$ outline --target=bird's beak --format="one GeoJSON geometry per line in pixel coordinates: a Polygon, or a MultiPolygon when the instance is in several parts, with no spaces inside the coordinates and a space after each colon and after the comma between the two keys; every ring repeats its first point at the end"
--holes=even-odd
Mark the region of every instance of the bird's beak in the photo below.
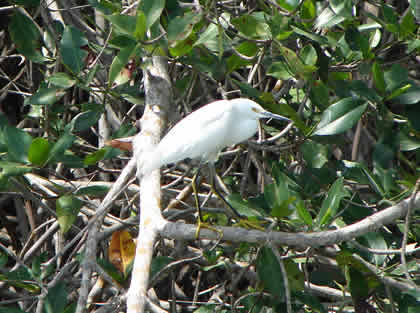
{"type": "Polygon", "coordinates": [[[270,118],[280,120],[291,121],[290,119],[283,116],[279,115],[266,111],[263,111],[259,113],[262,118],[270,118]]]}

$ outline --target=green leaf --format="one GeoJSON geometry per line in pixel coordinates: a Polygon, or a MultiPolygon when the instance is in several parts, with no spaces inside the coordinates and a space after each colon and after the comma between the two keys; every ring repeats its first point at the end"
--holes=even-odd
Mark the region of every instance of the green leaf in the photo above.
{"type": "Polygon", "coordinates": [[[306,209],[305,204],[303,201],[299,200],[300,201],[295,201],[294,206],[295,204],[296,211],[301,220],[307,225],[311,227],[312,227],[313,223],[313,220],[311,215],[309,211],[306,209]]]}
{"type": "Polygon", "coordinates": [[[418,0],[411,0],[410,3],[413,15],[414,15],[418,23],[420,20],[420,1],[418,0]]]}
{"type": "Polygon", "coordinates": [[[343,182],[344,178],[340,176],[334,183],[331,187],[326,198],[324,200],[321,208],[316,220],[318,226],[322,227],[330,224],[336,213],[339,207],[342,198],[349,196],[349,192],[344,188],[343,182]]]}
{"type": "Polygon", "coordinates": [[[258,255],[256,265],[256,270],[257,274],[261,281],[263,285],[265,290],[269,291],[271,294],[275,295],[278,300],[284,299],[285,295],[284,281],[280,266],[275,256],[271,250],[267,247],[263,247],[258,255]]]}
{"type": "Polygon", "coordinates": [[[415,36],[415,32],[417,27],[416,24],[414,17],[411,11],[408,11],[403,17],[400,27],[400,36],[403,38],[410,38],[411,36],[415,36]]]}
{"type": "Polygon", "coordinates": [[[398,15],[396,14],[394,9],[391,7],[386,5],[382,5],[383,15],[385,23],[385,28],[389,31],[393,33],[398,33],[399,31],[398,15]]]}
{"type": "Polygon", "coordinates": [[[396,91],[395,90],[400,88],[405,85],[408,85],[409,81],[409,74],[407,69],[405,68],[400,64],[393,64],[391,68],[384,73],[385,82],[386,82],[387,91],[392,92],[396,91]]]}
{"type": "Polygon", "coordinates": [[[146,34],[147,28],[146,22],[146,18],[144,14],[141,10],[138,10],[137,13],[136,27],[134,33],[135,38],[138,40],[144,40],[146,34]]]}
{"type": "Polygon", "coordinates": [[[109,72],[109,81],[108,83],[110,87],[114,82],[117,77],[120,73],[123,68],[125,67],[134,51],[136,50],[136,45],[132,45],[128,46],[121,49],[117,56],[116,56],[112,62],[109,72]]]}
{"type": "Polygon", "coordinates": [[[138,9],[143,11],[145,16],[146,16],[146,24],[148,30],[160,17],[165,6],[165,0],[142,0],[139,5],[138,9]]]}
{"type": "Polygon", "coordinates": [[[270,66],[267,71],[267,75],[269,75],[279,80],[287,80],[293,77],[295,75],[294,74],[286,62],[280,62],[282,61],[278,62],[273,62],[270,66]]]}
{"type": "Polygon", "coordinates": [[[61,230],[64,234],[70,229],[74,222],[80,210],[83,205],[82,201],[72,195],[63,195],[57,199],[56,204],[56,211],[59,225],[61,230]]]}
{"type": "Polygon", "coordinates": [[[267,23],[269,26],[273,37],[279,41],[287,39],[293,32],[289,26],[290,20],[289,18],[282,15],[276,12],[271,16],[268,17],[267,23]]]}
{"type": "Polygon", "coordinates": [[[307,65],[302,62],[302,61],[294,51],[288,48],[283,46],[279,46],[279,49],[287,64],[287,66],[291,73],[295,76],[303,78],[308,77],[310,73],[311,74],[317,70],[317,67],[316,67],[312,65],[307,65]]]}
{"type": "Polygon", "coordinates": [[[2,268],[7,264],[8,260],[8,256],[5,252],[1,251],[0,252],[0,268],[2,268]]]}
{"type": "Polygon", "coordinates": [[[402,132],[399,132],[398,135],[398,139],[400,150],[401,151],[412,151],[416,150],[420,148],[420,140],[413,136],[409,136],[406,134],[402,132]]]}
{"type": "MultiPolygon", "coordinates": [[[[368,247],[374,250],[386,250],[390,248],[387,244],[386,240],[384,238],[383,234],[379,232],[369,232],[359,239],[364,239],[367,243],[368,247]]],[[[369,254],[369,256],[371,260],[376,266],[380,266],[384,265],[385,260],[386,262],[387,256],[385,255],[377,254],[371,253],[373,254],[369,254]]]]}
{"type": "Polygon", "coordinates": [[[102,113],[98,111],[87,110],[76,115],[72,120],[66,127],[69,131],[74,132],[81,132],[87,130],[92,126],[96,124],[100,117],[102,113]]]}
{"type": "Polygon", "coordinates": [[[218,26],[212,23],[211,23],[204,32],[200,34],[199,39],[194,43],[194,47],[195,46],[208,43],[208,42],[213,40],[217,37],[219,33],[218,26]]]}
{"type": "Polygon", "coordinates": [[[354,100],[361,99],[365,98],[373,102],[378,102],[382,101],[382,100],[372,87],[367,86],[366,82],[361,80],[337,80],[335,88],[337,95],[341,98],[346,98],[350,97],[354,99],[354,100]]]}
{"type": "Polygon", "coordinates": [[[290,259],[283,260],[287,274],[287,280],[288,278],[290,288],[293,293],[297,292],[302,291],[304,290],[304,286],[305,278],[303,274],[299,269],[298,265],[294,261],[290,259]]]}
{"type": "Polygon", "coordinates": [[[123,275],[109,260],[105,259],[97,259],[97,262],[98,264],[111,278],[120,283],[122,283],[126,280],[125,279],[123,275]]]}
{"type": "Polygon", "coordinates": [[[300,2],[299,0],[276,0],[276,3],[282,8],[290,12],[294,11],[296,9],[300,2]]]}
{"type": "Polygon", "coordinates": [[[313,85],[310,92],[310,98],[313,103],[322,111],[324,110],[328,107],[329,95],[329,89],[321,80],[313,81],[313,85]]]}
{"type": "Polygon", "coordinates": [[[121,2],[117,1],[109,0],[88,0],[89,4],[103,13],[103,14],[108,15],[112,13],[116,13],[121,11],[121,2]]]}
{"type": "Polygon", "coordinates": [[[32,137],[25,132],[20,129],[13,127],[6,127],[4,131],[4,135],[8,150],[8,156],[10,161],[16,161],[22,163],[27,163],[28,161],[27,157],[29,148],[32,141],[32,137]]]}
{"type": "Polygon", "coordinates": [[[202,17],[196,13],[190,12],[183,15],[185,16],[179,17],[179,16],[171,20],[168,26],[168,39],[171,43],[171,46],[175,46],[178,42],[186,39],[190,36],[193,31],[194,25],[200,21],[202,17]]]}
{"type": "Polygon", "coordinates": [[[249,217],[260,217],[261,215],[257,210],[253,209],[249,203],[240,196],[240,194],[229,194],[226,198],[227,201],[232,205],[234,209],[236,209],[238,213],[244,216],[249,217]]]}
{"type": "Polygon", "coordinates": [[[114,14],[112,15],[106,15],[105,18],[111,22],[113,27],[116,31],[117,33],[126,35],[133,36],[136,30],[137,18],[134,16],[123,14],[114,14]]]}
{"type": "Polygon", "coordinates": [[[28,160],[33,164],[42,167],[46,162],[48,158],[50,150],[51,150],[51,146],[50,143],[45,139],[40,137],[32,140],[32,142],[29,148],[28,155],[28,160]]]}
{"type": "Polygon", "coordinates": [[[29,59],[35,62],[42,62],[46,60],[39,52],[39,45],[40,34],[38,29],[31,19],[16,10],[11,19],[9,25],[9,32],[12,39],[16,46],[16,49],[22,54],[29,59]]]}
{"type": "Polygon", "coordinates": [[[59,162],[63,163],[66,167],[73,168],[81,168],[85,167],[85,166],[82,159],[79,157],[73,154],[69,151],[67,151],[59,157],[59,162]]]}
{"type": "Polygon", "coordinates": [[[76,80],[71,78],[69,75],[63,72],[59,72],[52,75],[47,78],[48,81],[58,87],[62,88],[67,89],[73,86],[76,82],[76,80]]]}
{"type": "Polygon", "coordinates": [[[107,150],[105,149],[101,149],[99,150],[86,156],[84,160],[84,165],[88,166],[96,164],[98,162],[103,159],[107,150]]]}
{"type": "Polygon", "coordinates": [[[158,272],[171,263],[177,260],[174,259],[174,258],[166,256],[158,256],[154,257],[151,264],[150,273],[151,277],[155,276],[158,272]]]}
{"type": "Polygon", "coordinates": [[[393,98],[392,101],[399,104],[406,104],[410,105],[413,104],[417,104],[420,100],[420,87],[416,86],[411,86],[411,87],[407,89],[401,94],[400,95],[393,98]]]}
{"type": "Polygon", "coordinates": [[[76,311],[77,306],[77,302],[73,302],[68,305],[67,306],[62,312],[63,313],[75,313],[76,311]]]}
{"type": "Polygon", "coordinates": [[[37,91],[31,96],[25,99],[25,105],[51,105],[58,101],[65,93],[60,88],[54,87],[47,87],[46,84],[41,84],[41,85],[37,91]]]}
{"type": "Polygon", "coordinates": [[[351,50],[356,51],[362,51],[365,58],[368,57],[369,47],[369,42],[368,38],[364,35],[355,27],[348,27],[346,30],[345,35],[345,39],[349,46],[351,50]]]}
{"type": "Polygon", "coordinates": [[[323,303],[321,302],[322,298],[318,298],[315,294],[311,294],[305,291],[301,292],[298,292],[294,294],[294,298],[303,303],[309,307],[310,307],[313,312],[322,313],[329,313],[323,303]]]}
{"type": "Polygon", "coordinates": [[[379,63],[378,62],[374,62],[372,66],[372,72],[375,85],[378,90],[383,94],[385,93],[386,89],[384,74],[383,69],[379,63]]]}
{"type": "Polygon", "coordinates": [[[321,121],[320,121],[315,130],[314,135],[333,135],[342,133],[347,130],[354,126],[359,120],[363,114],[366,109],[368,104],[359,100],[355,100],[352,98],[345,98],[331,105],[322,115],[321,121]]]}
{"type": "Polygon", "coordinates": [[[87,45],[88,41],[82,32],[76,28],[72,26],[67,26],[64,30],[63,36],[60,42],[60,52],[62,57],[63,63],[68,67],[66,68],[75,74],[77,74],[84,68],[85,64],[85,59],[87,55],[87,51],[80,48],[87,45]]]}
{"type": "Polygon", "coordinates": [[[341,23],[345,20],[345,17],[335,13],[328,5],[318,16],[316,19],[315,24],[315,28],[318,29],[324,28],[325,29],[331,28],[341,23]]]}
{"type": "Polygon", "coordinates": [[[33,171],[33,168],[19,163],[4,161],[0,161],[0,168],[2,169],[1,176],[4,177],[16,176],[20,176],[33,171]]]}
{"type": "Polygon", "coordinates": [[[52,287],[48,289],[48,293],[46,299],[45,297],[44,310],[48,313],[63,312],[67,304],[67,290],[65,283],[61,281],[52,287]]]}
{"type": "Polygon", "coordinates": [[[368,182],[372,187],[381,197],[385,197],[385,193],[380,184],[377,180],[375,176],[369,171],[365,165],[357,162],[353,162],[345,160],[342,160],[343,164],[347,169],[345,173],[344,173],[346,178],[348,177],[351,179],[356,177],[357,180],[360,180],[359,173],[363,175],[367,180],[368,182]]]}
{"type": "Polygon", "coordinates": [[[245,14],[231,20],[231,23],[244,35],[250,38],[256,38],[266,40],[271,39],[271,34],[270,29],[267,23],[262,19],[255,15],[245,15],[245,14]]]}
{"type": "Polygon", "coordinates": [[[276,180],[275,182],[267,185],[264,190],[264,197],[268,205],[270,210],[270,214],[274,217],[280,218],[288,216],[294,211],[289,208],[289,204],[295,199],[290,196],[289,190],[284,178],[284,175],[281,175],[281,178],[276,180]]]}
{"type": "Polygon", "coordinates": [[[47,162],[52,162],[50,161],[56,162],[60,162],[66,149],[68,149],[72,145],[76,138],[75,136],[68,132],[65,132],[56,143],[55,143],[50,152],[49,158],[47,162]]]}
{"type": "Polygon", "coordinates": [[[193,47],[193,41],[194,43],[196,37],[194,33],[192,33],[191,36],[186,39],[181,41],[177,41],[176,44],[170,46],[169,49],[171,55],[175,57],[178,57],[183,56],[187,54],[192,51],[193,47]]]}
{"type": "Polygon", "coordinates": [[[315,6],[314,1],[310,0],[306,0],[304,1],[303,2],[300,11],[300,17],[304,20],[311,20],[316,18],[317,11],[315,6]]]}
{"type": "Polygon", "coordinates": [[[35,282],[31,282],[34,278],[29,268],[21,266],[11,271],[6,271],[2,274],[0,274],[0,281],[5,281],[9,285],[20,288],[22,288],[31,293],[35,293],[39,292],[40,288],[35,282]]]}
{"type": "Polygon", "coordinates": [[[310,65],[315,66],[317,62],[318,58],[317,53],[315,49],[312,45],[308,44],[302,48],[299,55],[302,60],[306,65],[310,65]]]}
{"type": "Polygon", "coordinates": [[[315,34],[312,31],[311,33],[303,30],[297,27],[293,26],[291,26],[291,27],[296,34],[304,36],[320,44],[321,45],[329,45],[328,39],[322,36],[315,34]]]}
{"type": "MultiPolygon", "coordinates": [[[[392,100],[407,92],[408,90],[412,88],[412,86],[411,84],[407,84],[403,86],[399,88],[398,88],[391,93],[391,94],[384,99],[387,101],[392,100]]],[[[411,99],[409,99],[414,97],[417,95],[413,94],[415,95],[410,96],[410,98],[402,99],[405,101],[411,101],[411,99]]]]}
{"type": "MultiPolygon", "coordinates": [[[[244,59],[235,54],[232,54],[227,60],[228,72],[230,73],[239,68],[253,63],[253,61],[244,60],[244,59]]],[[[250,57],[254,56],[257,53],[258,49],[257,45],[253,42],[247,41],[245,41],[239,45],[236,49],[239,53],[244,55],[250,57]]]]}
{"type": "Polygon", "coordinates": [[[346,18],[352,18],[353,16],[353,5],[352,0],[331,0],[330,2],[330,6],[333,11],[337,14],[346,18]]]}
{"type": "Polygon", "coordinates": [[[106,195],[110,188],[108,186],[104,186],[96,185],[95,186],[91,186],[83,187],[80,188],[73,194],[78,195],[98,196],[100,196],[98,197],[106,195]]]}
{"type": "Polygon", "coordinates": [[[327,146],[308,139],[301,145],[300,149],[302,153],[303,157],[303,158],[308,166],[314,168],[320,168],[324,166],[324,164],[328,162],[328,150],[327,146]]]}
{"type": "Polygon", "coordinates": [[[6,307],[0,306],[0,313],[28,313],[24,311],[23,311],[16,307],[12,307],[10,306],[6,307]]]}

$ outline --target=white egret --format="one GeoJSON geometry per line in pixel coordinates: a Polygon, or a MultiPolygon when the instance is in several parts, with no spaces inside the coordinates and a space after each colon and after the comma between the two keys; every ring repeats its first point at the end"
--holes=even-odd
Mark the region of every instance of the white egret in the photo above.
{"type": "MultiPolygon", "coordinates": [[[[143,175],[162,166],[180,161],[187,158],[199,158],[202,163],[209,163],[214,175],[214,163],[217,159],[219,153],[223,148],[243,142],[253,136],[258,131],[258,120],[261,118],[271,118],[281,120],[289,121],[289,119],[280,115],[274,114],[263,109],[260,105],[253,101],[245,98],[239,98],[231,100],[221,100],[215,101],[204,106],[188,115],[176,124],[163,138],[152,152],[145,155],[138,162],[139,175],[143,175]]],[[[199,215],[199,223],[201,223],[201,214],[199,206],[198,199],[196,198],[199,215]]],[[[241,216],[224,200],[229,207],[230,207],[239,218],[241,216]]],[[[220,196],[217,190],[213,190],[220,196]]]]}

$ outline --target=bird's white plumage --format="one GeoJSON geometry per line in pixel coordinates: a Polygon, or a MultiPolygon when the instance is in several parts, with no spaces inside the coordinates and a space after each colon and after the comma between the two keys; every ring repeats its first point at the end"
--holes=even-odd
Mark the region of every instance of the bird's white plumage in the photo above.
{"type": "Polygon", "coordinates": [[[144,156],[139,161],[140,172],[144,174],[167,164],[177,162],[187,158],[200,158],[204,161],[208,162],[212,162],[216,161],[218,153],[224,148],[244,141],[248,139],[256,133],[258,129],[258,118],[264,118],[288,119],[281,116],[265,111],[262,107],[252,100],[241,98],[230,100],[221,100],[210,103],[193,112],[184,118],[173,127],[163,138],[154,150],[150,153],[144,156]]]}

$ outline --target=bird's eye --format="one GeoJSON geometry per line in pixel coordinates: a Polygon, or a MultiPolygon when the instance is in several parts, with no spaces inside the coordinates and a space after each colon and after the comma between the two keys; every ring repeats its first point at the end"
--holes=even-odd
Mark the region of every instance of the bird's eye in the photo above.
{"type": "Polygon", "coordinates": [[[259,110],[257,108],[254,107],[250,109],[256,113],[259,113],[259,110]]]}

